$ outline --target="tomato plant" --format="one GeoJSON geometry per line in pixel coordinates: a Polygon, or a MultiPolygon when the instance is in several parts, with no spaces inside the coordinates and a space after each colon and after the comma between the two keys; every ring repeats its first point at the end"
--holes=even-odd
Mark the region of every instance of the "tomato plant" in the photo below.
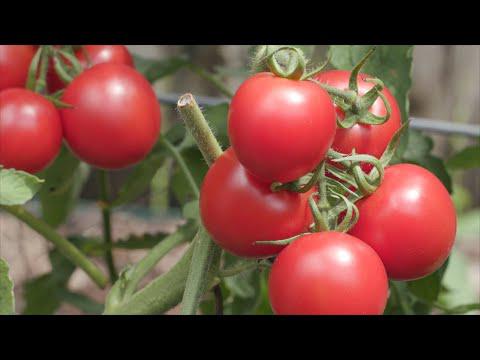
{"type": "Polygon", "coordinates": [[[260,73],[249,78],[240,86],[232,100],[229,111],[228,124],[228,131],[231,142],[240,162],[253,174],[263,181],[270,182],[276,181],[283,182],[293,181],[311,171],[322,161],[333,140],[336,130],[334,109],[327,92],[310,82],[282,78],[270,73],[260,73]]]}
{"type": "Polygon", "coordinates": [[[237,159],[231,147],[221,156],[209,170],[203,182],[200,197],[200,209],[203,223],[218,245],[235,255],[245,257],[264,257],[278,253],[283,247],[276,245],[263,245],[254,243],[258,241],[277,240],[291,237],[307,231],[312,220],[307,203],[308,194],[296,194],[285,191],[274,193],[270,190],[269,185],[259,181],[247,172],[237,159]]]}
{"type": "Polygon", "coordinates": [[[12,168],[32,173],[39,172],[50,164],[59,153],[62,142],[62,129],[60,117],[54,105],[40,95],[25,89],[17,88],[11,88],[0,92],[0,164],[7,168],[12,168]]]}
{"type": "Polygon", "coordinates": [[[15,87],[21,87],[25,86],[26,81],[30,64],[35,54],[35,48],[31,45],[0,45],[0,91],[4,89],[15,87]]]}
{"type": "Polygon", "coordinates": [[[374,250],[357,238],[344,233],[332,232],[323,232],[303,236],[295,241],[280,253],[272,267],[269,279],[269,298],[276,314],[313,314],[317,315],[346,314],[382,314],[386,305],[388,293],[388,284],[386,272],[382,262],[374,250]]]}
{"type": "Polygon", "coordinates": [[[61,110],[62,122],[66,141],[74,153],[80,158],[86,162],[101,168],[118,169],[132,165],[143,159],[150,151],[157,140],[161,124],[161,116],[160,107],[151,86],[140,74],[130,67],[121,64],[103,63],[95,66],[85,71],[77,77],[73,81],[66,89],[61,100],[73,107],[61,110]]]}
{"type": "Polygon", "coordinates": [[[410,164],[398,164],[386,168],[385,177],[382,183],[375,193],[357,203],[361,215],[359,220],[350,233],[364,241],[375,249],[385,264],[389,277],[400,280],[413,280],[427,275],[438,269],[444,262],[448,256],[455,240],[456,224],[456,215],[453,203],[446,189],[434,175],[419,166],[410,164]]]}
{"type": "MultiPolygon", "coordinates": [[[[480,310],[480,305],[467,293],[469,280],[461,255],[470,249],[462,238],[478,210],[463,218],[462,211],[470,207],[468,190],[458,187],[462,172],[451,179],[451,172],[478,167],[478,144],[471,144],[446,162],[433,153],[434,144],[422,122],[408,117],[408,96],[411,84],[413,46],[329,46],[327,62],[316,64],[321,51],[313,51],[314,46],[262,45],[250,49],[250,69],[211,66],[211,71],[196,63],[194,51],[157,60],[130,54],[124,45],[37,45],[23,68],[21,84],[0,91],[0,222],[6,211],[52,244],[43,260],[50,270],[13,285],[18,265],[8,250],[12,267],[0,258],[0,313],[53,314],[76,308],[87,314],[159,314],[172,311],[187,315],[200,314],[457,314],[480,310]],[[152,86],[164,90],[173,84],[187,91],[191,81],[202,79],[223,98],[155,93],[152,86]],[[71,276],[78,270],[101,289],[94,300],[71,276]],[[74,211],[80,220],[95,209],[99,220],[87,223],[87,229],[72,225],[71,216],[80,200],[84,211],[74,211]],[[151,274],[160,262],[172,265],[158,275],[151,274]],[[183,68],[182,75],[167,82],[161,80],[183,68]],[[142,250],[127,262],[124,255],[133,250],[142,250]],[[20,288],[22,299],[15,308],[14,295],[20,288]],[[240,84],[236,91],[229,85],[240,84]]],[[[7,62],[13,70],[0,77],[0,82],[18,73],[12,55],[7,62]]],[[[22,229],[21,237],[39,240],[22,229]]],[[[453,130],[464,134],[468,127],[453,130]]],[[[30,247],[17,247],[28,252],[30,247]]]]}

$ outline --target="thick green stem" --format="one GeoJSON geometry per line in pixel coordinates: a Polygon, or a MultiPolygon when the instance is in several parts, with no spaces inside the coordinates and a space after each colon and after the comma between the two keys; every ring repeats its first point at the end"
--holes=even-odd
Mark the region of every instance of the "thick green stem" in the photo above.
{"type": "Polygon", "coordinates": [[[193,254],[183,296],[181,314],[184,315],[195,315],[202,296],[207,289],[208,281],[208,274],[214,264],[215,257],[219,259],[220,249],[211,239],[209,235],[203,227],[201,227],[197,235],[197,240],[194,245],[193,254]]]}
{"type": "Polygon", "coordinates": [[[192,94],[187,93],[181,96],[177,104],[178,109],[185,123],[187,128],[196,142],[204,158],[209,166],[213,164],[218,157],[222,154],[222,150],[200,109],[192,94]]]}
{"type": "Polygon", "coordinates": [[[108,173],[104,170],[98,170],[99,179],[100,193],[100,198],[102,206],[103,232],[103,236],[106,247],[105,252],[105,259],[108,269],[111,283],[113,284],[117,280],[118,276],[115,267],[111,243],[112,245],[111,222],[111,212],[110,207],[104,205],[108,204],[109,200],[110,193],[108,173]]]}
{"type": "Polygon", "coordinates": [[[194,64],[189,64],[189,69],[204,79],[212,84],[218,91],[224,95],[229,98],[232,98],[234,94],[224,85],[222,81],[221,81],[216,77],[212,74],[201,67],[198,66],[194,64]]]}
{"type": "Polygon", "coordinates": [[[93,263],[77,248],[65,238],[63,237],[47,224],[34,216],[24,208],[20,206],[0,206],[3,209],[24,222],[30,227],[46,239],[54,244],[61,253],[73,263],[85,271],[97,285],[104,289],[107,283],[107,279],[98,267],[93,263]]]}
{"type": "Polygon", "coordinates": [[[177,263],[167,272],[158,277],[142,289],[134,294],[131,298],[126,301],[106,310],[104,314],[115,315],[143,315],[162,314],[178,304],[182,298],[188,273],[189,266],[192,256],[194,243],[192,243],[187,251],[177,263]]]}
{"type": "Polygon", "coordinates": [[[125,299],[131,297],[138,287],[139,283],[168,252],[180,244],[191,239],[195,234],[197,228],[196,224],[193,223],[180,230],[170,235],[164,239],[158,244],[141,260],[137,263],[129,275],[128,283],[124,295],[125,299]]]}
{"type": "MultiPolygon", "coordinates": [[[[204,228],[202,226],[197,234],[198,239],[195,243],[193,251],[194,253],[191,261],[182,302],[182,314],[195,314],[202,296],[206,290],[207,283],[209,274],[218,267],[220,259],[221,250],[212,240],[204,228]]],[[[220,146],[195,100],[191,94],[185,94],[178,100],[178,109],[185,122],[187,128],[192,135],[206,162],[210,166],[221,156],[222,150],[220,146]]]]}
{"type": "Polygon", "coordinates": [[[161,141],[165,147],[170,153],[174,158],[178,165],[179,165],[187,180],[193,193],[194,193],[197,198],[199,198],[199,189],[193,177],[193,176],[180,153],[176,147],[172,144],[164,137],[161,137],[161,141]]]}

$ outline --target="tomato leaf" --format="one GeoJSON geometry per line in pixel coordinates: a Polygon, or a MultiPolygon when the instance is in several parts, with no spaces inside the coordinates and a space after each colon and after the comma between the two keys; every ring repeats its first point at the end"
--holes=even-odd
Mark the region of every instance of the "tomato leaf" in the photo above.
{"type": "Polygon", "coordinates": [[[90,173],[90,167],[86,164],[80,162],[64,145],[61,151],[54,163],[41,173],[40,176],[45,179],[45,183],[39,193],[40,202],[41,202],[43,220],[47,222],[50,226],[56,227],[65,222],[65,221],[73,208],[90,173]]]}
{"type": "MultiPolygon", "coordinates": [[[[396,99],[401,110],[402,117],[402,121],[408,120],[409,106],[409,101],[408,96],[411,85],[411,77],[413,53],[413,45],[380,45],[369,59],[360,72],[377,77],[383,81],[386,86],[392,93],[396,99]]],[[[330,62],[336,69],[350,70],[360,61],[367,51],[371,49],[372,45],[331,45],[329,51],[331,58],[330,62]]]]}
{"type": "Polygon", "coordinates": [[[171,75],[180,69],[190,64],[187,59],[180,57],[175,57],[159,60],[148,59],[138,55],[133,55],[135,67],[140,72],[146,77],[148,81],[152,83],[166,76],[171,75]]]}
{"type": "Polygon", "coordinates": [[[96,302],[83,294],[72,292],[68,290],[64,289],[59,289],[59,296],[61,301],[69,304],[79,309],[86,314],[92,314],[97,315],[101,314],[104,310],[104,305],[96,302]]]}
{"type": "Polygon", "coordinates": [[[9,276],[9,268],[8,264],[4,259],[0,258],[0,315],[11,315],[15,313],[15,305],[13,289],[13,282],[9,276]]]}
{"type": "Polygon", "coordinates": [[[12,169],[5,169],[0,166],[0,205],[23,205],[34,197],[44,182],[42,179],[23,171],[19,171],[12,169]]]}
{"type": "Polygon", "coordinates": [[[135,199],[147,190],[153,178],[165,160],[165,150],[161,148],[155,149],[148,155],[146,159],[136,166],[119,191],[116,199],[110,205],[114,207],[122,205],[135,199]]]}
{"type": "Polygon", "coordinates": [[[424,135],[420,132],[415,130],[410,130],[407,143],[407,147],[401,158],[401,162],[413,163],[423,167],[432,172],[441,181],[450,194],[452,191],[452,183],[451,178],[442,160],[439,158],[431,154],[433,147],[433,140],[429,137],[424,135]]]}
{"type": "Polygon", "coordinates": [[[62,303],[61,292],[66,288],[67,283],[76,267],[57,250],[54,249],[50,251],[49,256],[52,268],[51,272],[42,275],[33,279],[28,280],[24,285],[24,296],[26,304],[23,314],[54,314],[58,309],[62,303]]]}
{"type": "Polygon", "coordinates": [[[452,170],[480,168],[480,144],[475,146],[471,146],[464,149],[448,159],[447,162],[447,167],[452,170]]]}

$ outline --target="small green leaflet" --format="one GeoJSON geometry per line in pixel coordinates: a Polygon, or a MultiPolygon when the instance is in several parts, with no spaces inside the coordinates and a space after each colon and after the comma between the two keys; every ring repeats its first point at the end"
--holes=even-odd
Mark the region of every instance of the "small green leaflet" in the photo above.
{"type": "Polygon", "coordinates": [[[35,176],[25,172],[12,169],[8,169],[0,168],[0,205],[5,205],[9,206],[14,205],[22,205],[32,199],[39,190],[44,180],[40,179],[35,176]]]}

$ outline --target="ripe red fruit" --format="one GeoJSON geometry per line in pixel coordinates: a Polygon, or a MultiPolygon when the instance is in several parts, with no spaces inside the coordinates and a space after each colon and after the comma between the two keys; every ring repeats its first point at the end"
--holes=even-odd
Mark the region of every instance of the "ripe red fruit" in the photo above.
{"type": "Polygon", "coordinates": [[[246,80],[240,87],[233,98],[230,106],[228,118],[228,131],[231,142],[239,161],[253,174],[263,181],[270,183],[274,181],[287,182],[292,181],[313,170],[324,158],[334,138],[336,127],[334,107],[327,92],[313,82],[293,80],[279,77],[271,73],[259,73],[246,80]]]}
{"type": "Polygon", "coordinates": [[[383,313],[386,305],[388,294],[388,281],[384,266],[375,251],[359,239],[347,234],[336,232],[323,232],[302,236],[284,249],[277,257],[271,269],[269,280],[269,299],[275,313],[283,315],[342,315],[346,314],[359,315],[378,315],[383,313]]]}
{"type": "Polygon", "coordinates": [[[144,158],[150,151],[157,140],[160,131],[161,121],[160,105],[150,84],[140,73],[128,66],[119,64],[103,63],[86,70],[72,81],[66,89],[62,97],[62,101],[73,106],[73,108],[62,109],[61,113],[64,130],[65,138],[73,152],[82,160],[97,167],[108,169],[119,169],[135,164],[144,158]]]}
{"type": "Polygon", "coordinates": [[[398,280],[411,280],[423,277],[438,269],[444,262],[450,253],[455,239],[456,227],[456,217],[454,205],[447,191],[443,185],[432,173],[421,167],[410,164],[398,164],[386,168],[383,182],[373,194],[357,203],[360,214],[357,224],[351,229],[350,233],[367,243],[378,253],[384,264],[390,278],[398,280]]]}
{"type": "Polygon", "coordinates": [[[283,246],[254,244],[256,241],[277,240],[288,238],[307,231],[310,224],[313,220],[307,202],[310,193],[300,194],[284,191],[273,193],[268,184],[259,181],[248,173],[244,167],[239,163],[232,148],[229,148],[211,167],[205,177],[201,188],[200,201],[200,210],[203,223],[215,242],[221,247],[232,254],[243,257],[264,257],[277,254],[283,246]]]}
{"type": "Polygon", "coordinates": [[[7,168],[12,168],[32,173],[39,172],[50,164],[58,154],[62,143],[62,130],[60,117],[54,105],[40,95],[28,90],[19,88],[12,88],[0,92],[0,164],[7,168]]]}
{"type": "Polygon", "coordinates": [[[32,60],[35,54],[35,48],[31,45],[0,45],[0,91],[8,88],[19,87],[24,87],[28,76],[28,71],[32,60]]]}

